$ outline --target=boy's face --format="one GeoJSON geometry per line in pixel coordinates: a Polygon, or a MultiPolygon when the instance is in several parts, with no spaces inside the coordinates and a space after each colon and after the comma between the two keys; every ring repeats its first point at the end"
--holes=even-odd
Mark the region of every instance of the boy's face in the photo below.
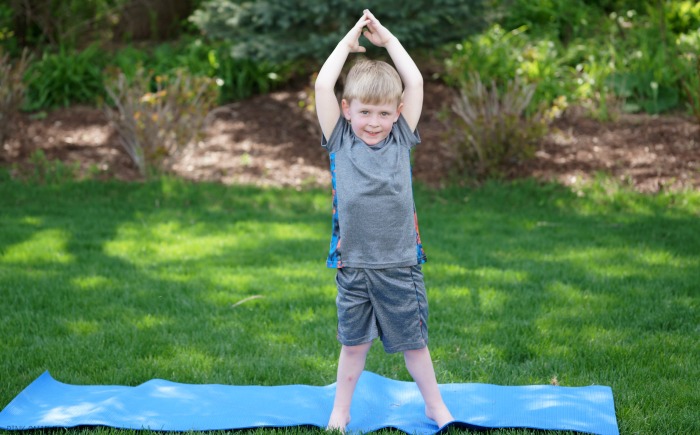
{"type": "Polygon", "coordinates": [[[342,104],[343,113],[345,117],[351,124],[352,129],[356,136],[370,146],[376,145],[385,139],[389,134],[393,125],[398,119],[402,108],[402,104],[388,103],[375,105],[363,103],[357,99],[353,99],[349,104],[344,98],[342,104]]]}

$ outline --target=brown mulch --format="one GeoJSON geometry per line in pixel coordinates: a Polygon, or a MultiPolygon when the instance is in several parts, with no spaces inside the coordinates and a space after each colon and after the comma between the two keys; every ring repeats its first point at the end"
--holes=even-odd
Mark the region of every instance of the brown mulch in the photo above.
{"type": "MultiPolygon", "coordinates": [[[[569,185],[589,179],[597,173],[604,173],[643,192],[700,188],[700,126],[693,118],[678,116],[623,115],[613,122],[600,122],[569,114],[555,122],[533,160],[517,169],[518,176],[531,176],[543,180],[553,180],[569,185]]],[[[308,98],[305,88],[275,92],[217,108],[203,141],[186,149],[174,168],[176,173],[188,179],[273,186],[329,185],[328,157],[320,145],[320,134],[313,113],[304,108],[308,98]]],[[[100,177],[127,180],[139,180],[138,172],[118,143],[119,138],[100,110],[81,105],[53,111],[40,118],[23,115],[0,153],[0,166],[27,167],[31,155],[38,149],[42,149],[48,159],[79,165],[81,170],[100,177]]],[[[415,153],[414,178],[433,186],[447,183],[451,166],[450,152],[445,145],[445,127],[436,114],[449,102],[451,95],[447,87],[428,82],[423,116],[419,128],[423,142],[415,153]]]]}

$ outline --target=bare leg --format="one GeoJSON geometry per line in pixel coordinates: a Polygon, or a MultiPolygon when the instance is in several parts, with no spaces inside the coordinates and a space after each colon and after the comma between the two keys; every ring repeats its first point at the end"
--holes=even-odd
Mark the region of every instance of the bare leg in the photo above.
{"type": "Polygon", "coordinates": [[[427,417],[435,421],[438,426],[442,427],[446,424],[454,420],[452,415],[446,406],[439,390],[430,354],[428,348],[425,347],[420,349],[405,351],[404,356],[407,368],[417,385],[423,397],[426,404],[426,413],[427,417]]]}
{"type": "Polygon", "coordinates": [[[339,359],[337,375],[336,391],[333,409],[327,426],[327,430],[339,430],[344,433],[347,425],[350,421],[350,407],[354,391],[358,380],[364,368],[367,354],[372,344],[372,342],[367,343],[355,346],[342,346],[339,359]]]}

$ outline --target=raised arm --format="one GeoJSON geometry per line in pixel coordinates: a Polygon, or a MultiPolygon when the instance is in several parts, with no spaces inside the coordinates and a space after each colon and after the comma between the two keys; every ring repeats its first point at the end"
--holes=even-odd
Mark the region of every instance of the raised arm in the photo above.
{"type": "Polygon", "coordinates": [[[337,122],[340,115],[340,110],[339,103],[335,94],[335,86],[340,74],[349,54],[355,52],[364,52],[367,50],[359,44],[359,38],[362,33],[362,29],[369,24],[369,20],[364,14],[354,26],[338,44],[331,54],[324,63],[318,74],[315,84],[315,93],[316,111],[322,131],[325,137],[329,138],[337,122]]]}
{"type": "Polygon", "coordinates": [[[416,129],[421,114],[423,102],[423,78],[418,68],[415,63],[396,37],[378,21],[369,10],[364,10],[364,16],[369,22],[367,25],[368,30],[364,31],[364,36],[373,44],[379,47],[385,47],[403,81],[404,87],[403,106],[402,113],[412,131],[416,129]]]}

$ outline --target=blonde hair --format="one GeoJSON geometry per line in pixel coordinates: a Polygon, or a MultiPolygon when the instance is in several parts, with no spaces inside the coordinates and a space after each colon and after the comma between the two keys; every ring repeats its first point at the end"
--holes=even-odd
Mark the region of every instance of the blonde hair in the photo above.
{"type": "Polygon", "coordinates": [[[385,62],[381,61],[362,59],[355,63],[348,73],[346,78],[343,95],[343,98],[350,102],[355,99],[366,104],[379,104],[394,103],[399,104],[401,100],[403,89],[401,78],[395,68],[385,62]]]}

